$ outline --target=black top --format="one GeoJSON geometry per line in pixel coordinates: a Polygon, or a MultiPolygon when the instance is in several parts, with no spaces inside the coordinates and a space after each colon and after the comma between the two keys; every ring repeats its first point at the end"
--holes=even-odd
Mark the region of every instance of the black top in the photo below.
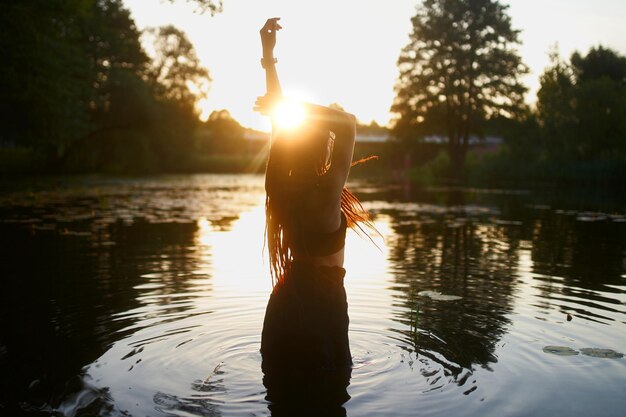
{"type": "Polygon", "coordinates": [[[347,221],[345,216],[342,211],[341,216],[341,222],[339,227],[336,231],[328,233],[321,233],[308,230],[305,232],[303,227],[299,228],[299,235],[295,242],[294,249],[295,253],[311,256],[325,256],[333,254],[344,248],[347,225],[347,221]]]}

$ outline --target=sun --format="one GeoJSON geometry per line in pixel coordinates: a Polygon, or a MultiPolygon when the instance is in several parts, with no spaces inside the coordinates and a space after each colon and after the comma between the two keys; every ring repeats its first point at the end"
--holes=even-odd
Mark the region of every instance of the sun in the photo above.
{"type": "Polygon", "coordinates": [[[293,129],[304,123],[306,112],[303,104],[293,100],[283,99],[275,106],[273,113],[273,119],[280,129],[293,129]]]}

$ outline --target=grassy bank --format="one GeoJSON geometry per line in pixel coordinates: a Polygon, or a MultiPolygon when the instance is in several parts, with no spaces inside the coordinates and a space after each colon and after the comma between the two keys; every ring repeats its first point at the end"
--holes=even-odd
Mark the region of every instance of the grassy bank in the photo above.
{"type": "Polygon", "coordinates": [[[49,173],[54,171],[51,165],[50,159],[41,153],[32,149],[26,148],[0,148],[0,174],[36,174],[49,173]]]}
{"type": "MultiPolygon", "coordinates": [[[[469,152],[466,161],[466,174],[462,180],[454,179],[451,170],[449,157],[443,148],[437,150],[417,147],[411,150],[408,165],[405,151],[391,144],[375,149],[357,144],[355,151],[355,160],[373,155],[379,156],[377,160],[371,160],[352,168],[351,178],[374,178],[382,180],[408,180],[421,185],[445,184],[454,183],[461,185],[484,186],[504,186],[512,184],[547,185],[572,184],[626,186],[626,158],[609,157],[589,161],[551,160],[528,156],[524,158],[513,154],[504,148],[495,153],[469,152]]],[[[0,148],[0,175],[48,174],[89,174],[93,173],[116,174],[199,173],[263,173],[268,152],[261,152],[257,154],[225,153],[184,153],[169,155],[168,159],[157,155],[147,147],[141,146],[141,142],[124,141],[124,145],[101,148],[96,152],[93,147],[88,149],[75,148],[63,158],[50,157],[29,148],[0,148]]]]}
{"type": "Polygon", "coordinates": [[[517,183],[550,184],[557,185],[561,184],[608,185],[626,185],[626,159],[617,156],[600,158],[584,161],[576,161],[564,159],[550,160],[540,157],[533,157],[521,158],[504,149],[497,154],[479,156],[470,154],[467,161],[468,175],[468,182],[475,184],[495,184],[517,183]]]}

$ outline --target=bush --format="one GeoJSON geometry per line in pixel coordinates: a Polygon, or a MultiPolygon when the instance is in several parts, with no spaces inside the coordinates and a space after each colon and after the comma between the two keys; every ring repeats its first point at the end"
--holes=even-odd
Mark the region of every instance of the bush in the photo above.
{"type": "Polygon", "coordinates": [[[408,173],[408,178],[419,184],[426,185],[434,183],[438,179],[444,178],[449,173],[451,168],[449,155],[446,151],[441,149],[434,158],[419,166],[415,166],[410,169],[408,173]]]}
{"type": "Polygon", "coordinates": [[[68,172],[95,172],[118,173],[147,173],[159,171],[160,165],[149,137],[145,133],[132,130],[120,130],[103,133],[89,138],[80,143],[73,146],[68,153],[63,163],[63,171],[68,172]]]}
{"type": "Polygon", "coordinates": [[[621,185],[626,184],[626,158],[617,156],[598,158],[587,161],[579,161],[563,158],[556,160],[540,156],[532,158],[512,153],[508,148],[504,148],[496,154],[485,155],[479,158],[475,156],[469,158],[468,169],[470,182],[482,184],[500,184],[513,182],[517,183],[556,184],[570,183],[583,184],[612,184],[621,185]]]}
{"type": "Polygon", "coordinates": [[[41,173],[50,171],[51,165],[49,159],[39,152],[29,148],[16,147],[14,148],[0,148],[0,173],[5,174],[41,173]]]}

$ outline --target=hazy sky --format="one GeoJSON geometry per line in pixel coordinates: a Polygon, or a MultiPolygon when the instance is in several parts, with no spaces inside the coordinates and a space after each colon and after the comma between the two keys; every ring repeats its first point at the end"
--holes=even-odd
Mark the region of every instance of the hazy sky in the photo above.
{"type": "MultiPolygon", "coordinates": [[[[202,105],[207,111],[226,108],[244,126],[268,130],[268,122],[251,111],[255,97],[264,94],[264,74],[260,65],[261,49],[258,31],[268,17],[280,17],[284,29],[279,32],[275,56],[279,58],[278,71],[285,95],[325,105],[336,102],[365,122],[373,120],[386,125],[390,117],[389,108],[393,99],[393,86],[398,74],[396,62],[401,48],[407,44],[411,18],[419,0],[319,0],[313,1],[277,0],[224,0],[224,12],[215,16],[194,14],[194,6],[180,0],[174,5],[154,0],[125,0],[139,28],[172,24],[185,31],[193,43],[202,62],[208,68],[213,79],[209,99],[202,105]]],[[[509,0],[502,3],[509,4],[514,29],[522,29],[520,54],[532,73],[523,80],[530,89],[526,101],[534,102],[540,74],[548,63],[547,51],[558,42],[562,56],[567,57],[575,50],[586,53],[591,46],[601,44],[626,54],[626,0],[509,0]]]]}

